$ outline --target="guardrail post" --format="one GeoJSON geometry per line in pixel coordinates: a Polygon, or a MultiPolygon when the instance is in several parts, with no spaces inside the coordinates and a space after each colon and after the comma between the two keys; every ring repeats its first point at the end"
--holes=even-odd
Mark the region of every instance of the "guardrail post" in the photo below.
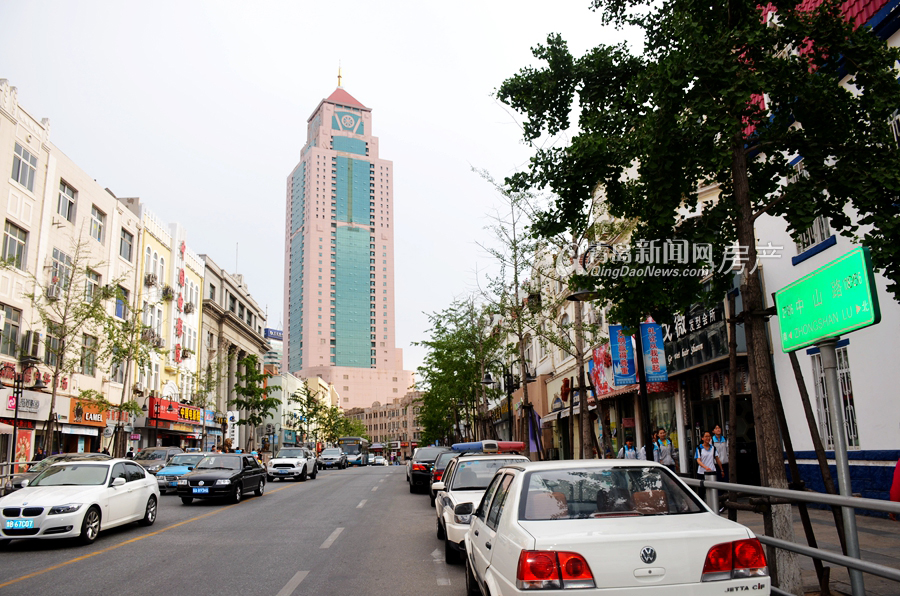
{"type": "MultiPolygon", "coordinates": [[[[713,512],[718,513],[719,509],[719,505],[718,490],[714,488],[704,487],[705,493],[705,502],[712,508],[713,512]]],[[[716,472],[712,471],[706,471],[704,474],[704,482],[711,481],[715,481],[717,478],[716,472]]]]}

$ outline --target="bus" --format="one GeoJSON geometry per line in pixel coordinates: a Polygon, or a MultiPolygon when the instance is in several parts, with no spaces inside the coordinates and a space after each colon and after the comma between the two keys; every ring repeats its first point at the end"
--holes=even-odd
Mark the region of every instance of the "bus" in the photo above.
{"type": "Polygon", "coordinates": [[[347,455],[347,461],[349,466],[360,466],[367,465],[368,461],[369,447],[370,444],[368,440],[362,437],[343,437],[338,439],[337,444],[347,455]]]}

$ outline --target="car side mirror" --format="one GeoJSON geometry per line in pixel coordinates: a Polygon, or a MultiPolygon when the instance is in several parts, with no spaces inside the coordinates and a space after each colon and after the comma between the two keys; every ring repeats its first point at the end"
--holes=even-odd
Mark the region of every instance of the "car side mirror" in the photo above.
{"type": "Polygon", "coordinates": [[[457,505],[454,509],[454,514],[460,516],[467,515],[471,515],[474,507],[473,503],[469,502],[470,503],[461,503],[457,505]]]}
{"type": "Polygon", "coordinates": [[[193,466],[189,466],[187,467],[188,471],[192,471],[194,468],[193,466]]]}
{"type": "Polygon", "coordinates": [[[440,491],[445,489],[445,485],[444,482],[439,482],[432,483],[432,489],[436,491],[440,491]]]}
{"type": "Polygon", "coordinates": [[[118,477],[114,479],[113,480],[111,484],[112,487],[118,487],[126,484],[126,480],[122,477],[118,477]]]}
{"type": "Polygon", "coordinates": [[[27,479],[23,479],[20,484],[21,487],[24,488],[29,485],[29,480],[27,479]]]}

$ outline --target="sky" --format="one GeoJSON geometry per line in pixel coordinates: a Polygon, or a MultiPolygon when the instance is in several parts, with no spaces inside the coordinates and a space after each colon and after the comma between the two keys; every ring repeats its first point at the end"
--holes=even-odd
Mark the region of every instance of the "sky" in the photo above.
{"type": "Polygon", "coordinates": [[[596,45],[635,41],[603,25],[586,0],[503,0],[439,2],[378,0],[333,2],[117,1],[56,0],[39,2],[0,2],[0,76],[18,89],[19,104],[35,118],[50,118],[50,141],[100,184],[121,197],[137,197],[163,221],[183,224],[191,250],[211,257],[228,272],[242,274],[252,296],[267,313],[269,328],[284,327],[284,229],[286,182],[306,140],[306,122],[321,100],[335,91],[339,66],[344,89],[372,111],[372,133],[380,139],[380,157],[394,163],[396,335],[408,371],[417,369],[425,355],[424,348],[411,344],[427,339],[428,316],[485,287],[484,273],[496,265],[482,246],[494,244],[486,228],[504,201],[472,168],[485,170],[498,181],[526,167],[531,151],[521,140],[520,117],[493,97],[503,81],[528,65],[538,66],[529,49],[559,32],[577,57],[596,45]]]}

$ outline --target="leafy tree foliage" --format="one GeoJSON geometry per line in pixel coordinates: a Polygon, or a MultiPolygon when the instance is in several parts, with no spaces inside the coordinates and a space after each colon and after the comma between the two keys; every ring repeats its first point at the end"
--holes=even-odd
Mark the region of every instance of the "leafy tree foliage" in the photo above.
{"type": "MultiPolygon", "coordinates": [[[[258,358],[255,354],[250,354],[238,361],[238,368],[236,373],[237,381],[234,388],[236,397],[228,402],[240,411],[240,417],[235,423],[239,425],[247,425],[252,431],[270,417],[271,413],[278,408],[280,402],[277,398],[268,396],[268,391],[265,382],[272,375],[260,370],[258,358]]],[[[253,444],[253,431],[248,436],[247,450],[251,449],[253,444]]]]}
{"type": "Polygon", "coordinates": [[[288,404],[292,405],[292,410],[298,414],[301,419],[300,426],[303,431],[310,435],[311,431],[319,429],[323,418],[327,411],[327,406],[321,401],[321,391],[310,389],[308,380],[304,380],[300,387],[291,395],[288,398],[288,404]]]}

